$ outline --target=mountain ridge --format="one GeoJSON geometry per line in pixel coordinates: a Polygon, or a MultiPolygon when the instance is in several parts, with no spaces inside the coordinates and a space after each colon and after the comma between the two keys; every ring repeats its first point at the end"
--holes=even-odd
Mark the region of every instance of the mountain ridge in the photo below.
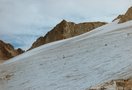
{"type": "Polygon", "coordinates": [[[48,43],[55,41],[56,41],[69,38],[72,37],[85,33],[94,29],[101,26],[106,24],[106,22],[86,22],[77,24],[73,22],[68,22],[65,20],[63,20],[58,24],[50,31],[43,37],[43,36],[40,37],[34,42],[29,50],[45,44],[48,43]]]}
{"type": "Polygon", "coordinates": [[[115,19],[114,20],[114,21],[118,19],[119,19],[119,23],[122,23],[132,20],[132,5],[126,12],[124,15],[120,15],[115,19]]]}

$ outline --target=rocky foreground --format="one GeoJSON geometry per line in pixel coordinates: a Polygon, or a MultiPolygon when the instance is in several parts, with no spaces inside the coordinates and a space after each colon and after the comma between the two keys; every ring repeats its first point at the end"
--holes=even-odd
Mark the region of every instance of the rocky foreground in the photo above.
{"type": "Polygon", "coordinates": [[[123,79],[113,80],[109,82],[107,82],[103,84],[93,87],[86,89],[87,90],[132,90],[132,78],[128,78],[130,79],[123,79]]]}

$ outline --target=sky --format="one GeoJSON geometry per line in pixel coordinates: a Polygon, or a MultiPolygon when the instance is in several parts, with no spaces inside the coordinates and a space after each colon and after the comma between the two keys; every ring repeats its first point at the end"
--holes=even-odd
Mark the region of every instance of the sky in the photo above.
{"type": "Polygon", "coordinates": [[[0,39],[6,42],[10,43],[16,48],[28,49],[32,44],[38,37],[43,36],[62,20],[65,19],[65,20],[75,22],[75,23],[84,22],[101,21],[110,22],[120,14],[124,14],[131,5],[132,7],[132,0],[0,0],[0,39]]]}

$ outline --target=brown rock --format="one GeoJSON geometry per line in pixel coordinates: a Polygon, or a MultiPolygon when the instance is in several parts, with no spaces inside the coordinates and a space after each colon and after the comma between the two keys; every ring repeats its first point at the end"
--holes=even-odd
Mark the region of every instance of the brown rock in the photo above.
{"type": "Polygon", "coordinates": [[[105,24],[107,23],[103,22],[88,22],[76,24],[73,22],[68,22],[65,20],[64,20],[57,25],[43,37],[38,38],[33,44],[31,48],[28,50],[35,48],[44,44],[49,43],[51,42],[60,40],[76,36],[92,30],[105,24]]]}
{"type": "Polygon", "coordinates": [[[132,20],[132,7],[130,7],[127,12],[123,15],[119,15],[115,20],[119,19],[119,23],[122,23],[132,20]]]}
{"type": "Polygon", "coordinates": [[[15,50],[13,46],[11,44],[3,42],[4,41],[0,40],[0,60],[6,60],[18,55],[24,52],[23,50],[19,49],[15,50]]]}
{"type": "Polygon", "coordinates": [[[101,84],[87,89],[85,90],[111,90],[109,89],[114,90],[132,90],[132,79],[130,78],[128,79],[124,79],[112,80],[112,81],[101,84]]]}

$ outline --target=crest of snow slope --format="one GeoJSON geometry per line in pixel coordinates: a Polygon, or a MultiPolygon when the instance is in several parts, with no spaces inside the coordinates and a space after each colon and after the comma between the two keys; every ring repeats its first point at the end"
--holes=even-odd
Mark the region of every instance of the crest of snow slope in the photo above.
{"type": "Polygon", "coordinates": [[[92,86],[94,86],[100,83],[111,80],[115,79],[131,77],[132,75],[132,22],[128,22],[121,24],[117,24],[117,22],[114,22],[107,25],[101,27],[90,32],[73,38],[55,42],[47,44],[27,52],[8,61],[0,65],[0,90],[84,90],[92,86]]]}

